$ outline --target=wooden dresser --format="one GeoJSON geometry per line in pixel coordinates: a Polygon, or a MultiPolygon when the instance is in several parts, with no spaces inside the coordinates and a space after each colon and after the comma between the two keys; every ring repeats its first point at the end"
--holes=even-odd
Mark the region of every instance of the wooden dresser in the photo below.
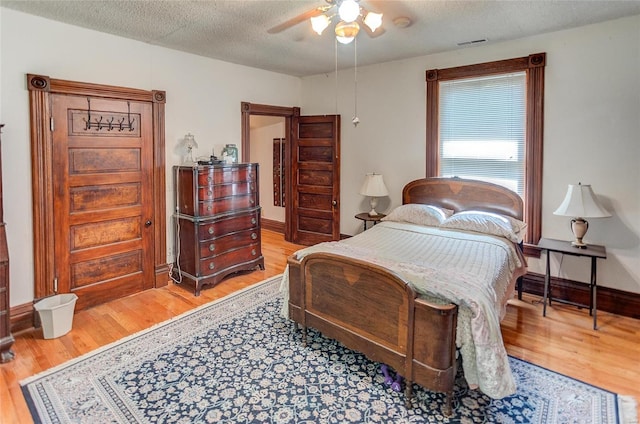
{"type": "Polygon", "coordinates": [[[174,218],[176,229],[175,243],[177,255],[172,272],[174,280],[194,286],[194,292],[197,297],[202,287],[215,285],[231,273],[255,269],[257,266],[264,270],[264,258],[261,251],[260,212],[258,184],[258,163],[242,163],[240,164],[220,165],[174,166],[175,197],[177,201],[174,218]]]}
{"type": "MultiPolygon", "coordinates": [[[[2,177],[1,154],[0,157],[0,363],[4,363],[9,361],[15,357],[11,347],[15,341],[11,333],[10,322],[10,308],[9,285],[9,264],[8,249],[6,237],[5,224],[3,218],[2,177]]],[[[0,125],[0,134],[4,125],[0,125]]]]}

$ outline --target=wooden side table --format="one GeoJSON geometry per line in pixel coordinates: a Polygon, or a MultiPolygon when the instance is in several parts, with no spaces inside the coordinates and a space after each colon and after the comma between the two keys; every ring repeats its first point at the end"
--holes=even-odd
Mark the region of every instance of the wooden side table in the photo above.
{"type": "Polygon", "coordinates": [[[547,299],[550,306],[551,305],[552,297],[550,293],[550,256],[551,252],[555,252],[574,256],[591,258],[590,298],[590,305],[585,305],[560,299],[555,299],[556,301],[569,304],[580,307],[588,307],[590,313],[593,317],[593,328],[597,331],[597,286],[596,277],[597,271],[596,266],[598,258],[602,259],[606,259],[606,250],[605,246],[589,244],[586,248],[578,248],[572,245],[571,242],[553,239],[541,238],[537,247],[546,252],[547,257],[546,264],[546,270],[544,283],[543,306],[543,316],[546,316],[547,299]]]}
{"type": "Polygon", "coordinates": [[[365,232],[367,229],[367,225],[368,221],[374,223],[371,225],[376,225],[380,220],[386,216],[385,214],[380,214],[372,216],[367,212],[356,214],[355,217],[356,218],[363,221],[364,228],[365,232]]]}

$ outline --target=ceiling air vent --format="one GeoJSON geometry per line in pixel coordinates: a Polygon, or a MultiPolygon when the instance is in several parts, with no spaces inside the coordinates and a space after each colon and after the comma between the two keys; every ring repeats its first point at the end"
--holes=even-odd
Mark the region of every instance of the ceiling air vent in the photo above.
{"type": "Polygon", "coordinates": [[[476,40],[461,42],[457,43],[458,46],[462,46],[478,44],[487,42],[488,40],[485,38],[476,40]]]}

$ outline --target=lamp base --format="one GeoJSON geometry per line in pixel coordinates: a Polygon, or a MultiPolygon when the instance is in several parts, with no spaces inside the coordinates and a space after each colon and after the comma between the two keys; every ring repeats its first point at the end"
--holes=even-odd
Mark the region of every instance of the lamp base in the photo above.
{"type": "Polygon", "coordinates": [[[375,208],[377,205],[378,201],[377,197],[373,196],[372,196],[370,200],[370,204],[371,210],[368,214],[370,215],[368,216],[378,216],[379,214],[375,209],[375,208]]]}
{"type": "Polygon", "coordinates": [[[572,242],[572,246],[583,249],[587,249],[587,244],[583,242],[583,238],[587,231],[589,226],[588,222],[583,218],[575,218],[571,220],[571,228],[573,233],[576,238],[576,240],[572,242]]]}

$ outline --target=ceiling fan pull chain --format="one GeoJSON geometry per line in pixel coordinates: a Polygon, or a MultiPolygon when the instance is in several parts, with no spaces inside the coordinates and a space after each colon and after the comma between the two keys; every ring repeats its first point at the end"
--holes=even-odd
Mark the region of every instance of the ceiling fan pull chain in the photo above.
{"type": "Polygon", "coordinates": [[[354,116],[351,120],[355,128],[360,122],[358,115],[357,106],[357,37],[354,41],[354,116]]]}
{"type": "Polygon", "coordinates": [[[339,93],[338,88],[338,59],[337,40],[334,36],[334,49],[335,71],[335,114],[338,115],[338,97],[339,93]]]}

